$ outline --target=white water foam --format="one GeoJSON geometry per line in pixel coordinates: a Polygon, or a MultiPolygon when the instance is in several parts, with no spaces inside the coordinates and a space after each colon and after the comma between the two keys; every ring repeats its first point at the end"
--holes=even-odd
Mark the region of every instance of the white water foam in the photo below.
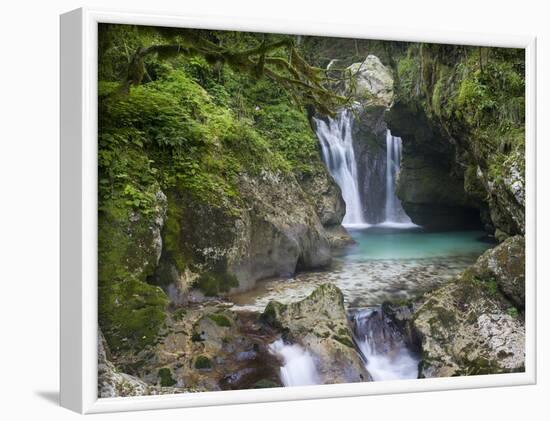
{"type": "Polygon", "coordinates": [[[285,344],[282,339],[278,339],[269,346],[271,352],[283,359],[284,364],[280,370],[280,374],[281,380],[284,386],[295,386],[316,385],[321,383],[319,377],[313,358],[309,352],[296,344],[285,344]]]}

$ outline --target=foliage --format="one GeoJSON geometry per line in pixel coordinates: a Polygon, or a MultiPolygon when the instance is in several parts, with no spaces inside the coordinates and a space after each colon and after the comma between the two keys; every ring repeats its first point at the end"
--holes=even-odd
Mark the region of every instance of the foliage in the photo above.
{"type": "Polygon", "coordinates": [[[158,370],[158,375],[160,379],[160,385],[163,387],[170,387],[176,384],[177,383],[175,379],[172,376],[171,370],[166,367],[162,368],[158,370]]]}
{"type": "Polygon", "coordinates": [[[208,357],[201,355],[195,359],[194,367],[197,369],[208,369],[212,368],[212,364],[211,360],[208,357]]]}

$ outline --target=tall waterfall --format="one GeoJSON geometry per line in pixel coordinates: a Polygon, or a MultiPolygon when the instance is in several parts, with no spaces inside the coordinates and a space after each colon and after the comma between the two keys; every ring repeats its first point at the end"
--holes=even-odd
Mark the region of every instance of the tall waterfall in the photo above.
{"type": "Polygon", "coordinates": [[[284,386],[299,386],[320,384],[319,378],[313,358],[309,352],[296,344],[285,344],[281,338],[270,345],[270,351],[274,354],[282,358],[284,364],[280,370],[280,377],[284,386]]]}
{"type": "Polygon", "coordinates": [[[350,110],[345,110],[340,112],[336,118],[328,118],[328,123],[320,119],[315,119],[317,128],[316,132],[320,142],[324,162],[335,180],[341,189],[343,198],[346,204],[346,212],[342,224],[345,226],[367,226],[366,222],[364,218],[360,194],[357,167],[353,145],[352,132],[352,114],[350,110]]]}
{"type": "Polygon", "coordinates": [[[385,219],[384,224],[389,225],[393,224],[414,225],[403,209],[401,203],[396,194],[396,183],[400,168],[402,145],[402,141],[400,137],[393,136],[389,129],[386,132],[386,188],[385,211],[385,219]]]}
{"type": "Polygon", "coordinates": [[[408,349],[403,337],[392,324],[383,313],[380,307],[364,309],[356,313],[352,318],[354,339],[365,362],[365,366],[375,381],[418,378],[418,365],[420,358],[408,349]]]}

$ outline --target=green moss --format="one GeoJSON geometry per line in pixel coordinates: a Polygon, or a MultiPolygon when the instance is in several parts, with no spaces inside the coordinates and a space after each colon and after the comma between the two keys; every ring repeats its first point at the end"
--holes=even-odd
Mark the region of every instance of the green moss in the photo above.
{"type": "Polygon", "coordinates": [[[175,379],[172,376],[171,369],[165,367],[160,369],[159,368],[158,375],[160,379],[160,385],[163,387],[170,387],[176,384],[177,383],[175,379]]]}
{"type": "Polygon", "coordinates": [[[182,308],[179,308],[173,312],[172,315],[172,316],[174,320],[179,321],[183,320],[187,312],[186,309],[182,308]]]}
{"type": "Polygon", "coordinates": [[[206,272],[201,274],[196,282],[196,286],[207,296],[216,296],[223,292],[227,292],[233,287],[237,287],[239,284],[237,278],[233,274],[227,273],[206,272]]]}
{"type": "Polygon", "coordinates": [[[512,306],[513,307],[509,307],[506,311],[507,314],[514,318],[517,318],[519,316],[519,312],[517,308],[512,306]]]}
{"type": "Polygon", "coordinates": [[[99,287],[99,322],[109,346],[112,351],[127,350],[139,351],[148,345],[154,344],[166,319],[165,307],[168,301],[164,292],[159,288],[134,279],[121,282],[102,282],[99,287]]]}
{"type": "Polygon", "coordinates": [[[266,388],[270,388],[281,387],[281,385],[271,380],[267,379],[262,379],[258,381],[251,387],[254,389],[266,388]]]}
{"type": "Polygon", "coordinates": [[[231,327],[231,323],[229,319],[225,316],[221,314],[209,314],[208,317],[211,320],[215,322],[217,326],[224,327],[231,327]]]}
{"type": "Polygon", "coordinates": [[[271,326],[277,329],[281,329],[283,327],[278,319],[281,313],[284,311],[285,307],[284,305],[276,301],[270,301],[261,316],[261,320],[271,326]]]}
{"type": "Polygon", "coordinates": [[[210,359],[208,357],[201,355],[202,356],[198,356],[195,360],[194,367],[197,369],[211,369],[212,367],[212,363],[210,359]]]}
{"type": "Polygon", "coordinates": [[[337,341],[346,346],[351,348],[355,348],[354,347],[353,341],[350,339],[349,335],[347,336],[332,335],[332,338],[337,341]]]}

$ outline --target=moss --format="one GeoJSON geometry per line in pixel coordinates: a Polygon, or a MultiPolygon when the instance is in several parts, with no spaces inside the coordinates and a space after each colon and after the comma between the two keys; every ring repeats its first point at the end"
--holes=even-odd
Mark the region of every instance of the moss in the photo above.
{"type": "Polygon", "coordinates": [[[519,316],[519,312],[517,308],[512,306],[513,307],[509,307],[506,311],[507,314],[514,318],[517,318],[519,316]]]}
{"type": "Polygon", "coordinates": [[[186,309],[182,308],[179,308],[173,312],[172,315],[172,316],[175,321],[179,321],[183,320],[187,312],[186,309]]]}
{"type": "Polygon", "coordinates": [[[280,316],[284,311],[286,307],[282,304],[276,301],[270,301],[266,307],[264,311],[260,317],[263,322],[277,329],[281,329],[283,327],[279,320],[278,320],[280,316]]]}
{"type": "Polygon", "coordinates": [[[270,388],[281,387],[281,385],[271,380],[267,379],[262,379],[253,384],[252,388],[255,389],[266,388],[270,388]]]}
{"type": "Polygon", "coordinates": [[[227,292],[233,287],[237,287],[239,284],[237,279],[235,275],[228,273],[204,272],[206,273],[201,274],[196,282],[196,286],[207,296],[216,296],[223,292],[227,292]]]}
{"type": "Polygon", "coordinates": [[[209,314],[208,317],[211,320],[215,322],[217,326],[224,327],[231,327],[231,323],[229,319],[225,316],[221,314],[209,314]]]}
{"type": "Polygon", "coordinates": [[[346,336],[332,335],[332,338],[337,341],[346,346],[351,348],[355,348],[354,347],[353,341],[350,338],[349,336],[346,336]]]}
{"type": "Polygon", "coordinates": [[[211,360],[208,357],[201,355],[195,359],[194,367],[197,369],[210,369],[212,368],[212,364],[211,360]]]}
{"type": "Polygon", "coordinates": [[[134,279],[121,282],[102,283],[99,287],[99,322],[109,346],[112,351],[127,350],[139,351],[148,345],[154,344],[166,319],[165,307],[168,301],[164,292],[158,287],[134,279]]]}
{"type": "Polygon", "coordinates": [[[177,383],[175,379],[172,376],[171,370],[165,367],[158,370],[158,374],[160,381],[160,385],[163,387],[170,387],[176,384],[177,383]]]}

